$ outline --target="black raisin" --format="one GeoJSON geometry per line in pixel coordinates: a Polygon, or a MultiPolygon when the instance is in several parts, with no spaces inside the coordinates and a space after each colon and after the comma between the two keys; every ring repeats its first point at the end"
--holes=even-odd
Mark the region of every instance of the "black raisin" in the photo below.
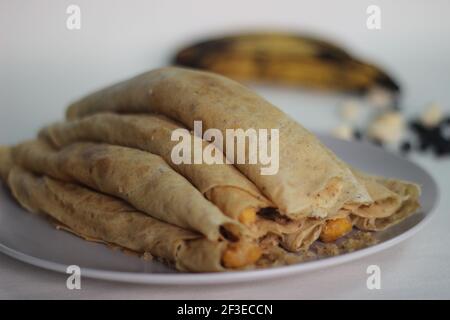
{"type": "Polygon", "coordinates": [[[405,141],[401,144],[400,148],[403,154],[404,152],[405,154],[410,152],[412,148],[411,143],[409,141],[405,141]]]}

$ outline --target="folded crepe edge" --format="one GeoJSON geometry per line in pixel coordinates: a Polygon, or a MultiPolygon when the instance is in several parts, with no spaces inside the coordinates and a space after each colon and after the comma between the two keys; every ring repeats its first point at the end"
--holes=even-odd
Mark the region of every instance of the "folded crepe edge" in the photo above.
{"type": "Polygon", "coordinates": [[[366,217],[353,214],[351,215],[354,225],[361,230],[374,231],[382,231],[402,221],[413,214],[417,212],[420,207],[420,203],[419,201],[421,193],[421,189],[419,185],[408,181],[384,178],[374,176],[377,182],[388,188],[388,189],[396,194],[401,200],[401,204],[394,213],[385,217],[366,217]]]}

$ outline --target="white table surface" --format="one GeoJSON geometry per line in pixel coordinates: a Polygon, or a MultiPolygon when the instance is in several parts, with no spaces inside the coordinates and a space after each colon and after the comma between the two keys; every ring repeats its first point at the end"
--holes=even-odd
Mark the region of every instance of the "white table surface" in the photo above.
{"type": "MultiPolygon", "coordinates": [[[[67,103],[92,89],[167,63],[168,58],[177,47],[205,34],[263,27],[267,29],[275,27],[314,31],[339,40],[359,55],[375,61],[389,69],[400,81],[404,89],[402,104],[408,117],[418,114],[429,101],[437,101],[450,113],[450,42],[449,1],[342,1],[336,2],[268,1],[83,1],[10,1],[0,0],[0,144],[11,144],[32,137],[43,124],[60,119],[67,103]],[[382,30],[369,32],[365,27],[366,9],[369,4],[378,4],[382,11],[382,30]],[[81,6],[82,30],[68,31],[65,26],[66,8],[71,3],[81,6]]],[[[429,155],[414,155],[413,159],[429,170],[440,186],[441,200],[434,218],[418,235],[400,245],[383,252],[348,264],[295,277],[235,285],[200,287],[174,287],[137,285],[82,279],[82,289],[70,291],[65,286],[66,276],[35,268],[0,254],[0,298],[85,298],[190,299],[239,299],[358,298],[369,299],[392,298],[450,298],[450,211],[450,159],[438,160],[429,155]],[[381,290],[367,290],[366,285],[366,267],[372,263],[381,267],[381,290]]],[[[334,95],[321,96],[297,90],[266,88],[256,88],[263,95],[311,129],[325,131],[339,124],[335,106],[345,97],[334,95]]]]}

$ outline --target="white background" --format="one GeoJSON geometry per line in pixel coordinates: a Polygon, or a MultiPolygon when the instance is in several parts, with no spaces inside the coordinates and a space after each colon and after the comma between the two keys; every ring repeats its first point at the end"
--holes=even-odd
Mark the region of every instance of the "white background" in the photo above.
{"type": "MultiPolygon", "coordinates": [[[[195,1],[170,0],[158,1],[12,1],[0,0],[0,144],[12,144],[32,137],[43,124],[60,119],[68,103],[89,91],[149,69],[167,64],[176,49],[203,36],[243,30],[272,29],[307,31],[333,39],[367,60],[375,61],[393,74],[400,82],[404,90],[402,105],[408,117],[418,114],[429,101],[437,101],[450,113],[450,106],[450,1],[286,1],[203,0],[195,1]],[[382,12],[382,29],[374,32],[366,28],[366,7],[371,4],[380,5],[382,12]],[[66,30],[66,8],[70,3],[81,6],[82,22],[80,31],[66,30]]],[[[412,157],[431,172],[441,188],[441,199],[437,215],[425,229],[412,239],[388,251],[345,265],[300,276],[263,282],[215,287],[180,287],[140,286],[83,279],[81,291],[68,291],[65,286],[65,277],[17,262],[5,256],[0,256],[0,298],[143,298],[147,299],[244,298],[368,298],[450,298],[450,216],[450,159],[440,161],[426,155],[412,157]],[[366,267],[371,264],[378,264],[382,271],[382,290],[369,291],[366,287],[366,267]]],[[[339,124],[335,108],[344,97],[330,94],[325,96],[299,90],[258,87],[260,93],[312,130],[325,131],[339,124]]]]}

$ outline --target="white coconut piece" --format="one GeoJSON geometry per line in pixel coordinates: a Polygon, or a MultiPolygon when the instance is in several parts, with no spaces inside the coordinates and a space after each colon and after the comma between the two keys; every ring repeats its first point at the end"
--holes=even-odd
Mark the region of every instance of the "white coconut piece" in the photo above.
{"type": "Polygon", "coordinates": [[[352,140],[353,136],[353,131],[351,127],[349,125],[345,124],[342,124],[332,130],[332,132],[331,132],[334,137],[344,140],[352,140]]]}
{"type": "Polygon", "coordinates": [[[357,119],[360,113],[360,108],[361,110],[360,104],[355,100],[345,100],[341,105],[339,112],[341,118],[346,121],[353,122],[357,119]]]}
{"type": "Polygon", "coordinates": [[[392,92],[383,88],[377,87],[373,87],[369,92],[367,96],[367,99],[370,105],[380,109],[386,109],[392,106],[392,105],[394,101],[394,96],[392,92]]]}
{"type": "Polygon", "coordinates": [[[435,127],[442,121],[443,117],[443,112],[440,106],[436,103],[431,103],[433,104],[428,105],[424,112],[422,114],[420,118],[422,124],[427,127],[432,128],[430,127],[435,127]]]}
{"type": "Polygon", "coordinates": [[[369,126],[368,131],[368,135],[373,139],[388,143],[393,143],[397,142],[402,138],[404,129],[404,119],[401,113],[397,112],[385,112],[374,120],[369,126]]]}

